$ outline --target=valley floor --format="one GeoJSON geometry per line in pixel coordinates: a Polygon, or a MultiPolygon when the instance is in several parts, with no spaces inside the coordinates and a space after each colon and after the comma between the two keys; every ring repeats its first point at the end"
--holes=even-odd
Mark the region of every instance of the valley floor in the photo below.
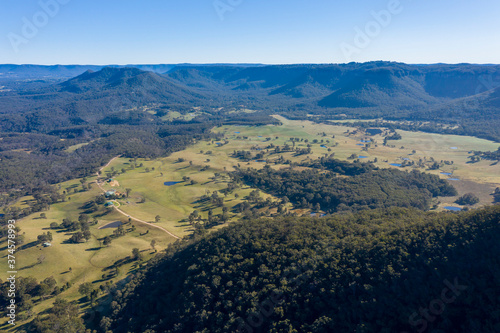
{"type": "MultiPolygon", "coordinates": [[[[80,300],[83,310],[88,306],[78,292],[78,285],[89,281],[97,287],[107,281],[118,282],[140,267],[138,262],[127,262],[115,270],[116,263],[130,256],[133,248],[138,248],[147,260],[154,255],[153,247],[160,251],[178,239],[193,234],[194,228],[187,217],[196,209],[205,220],[210,209],[215,214],[222,214],[222,208],[200,200],[200,197],[218,192],[229,212],[229,222],[235,222],[241,217],[236,208],[255,189],[244,186],[225,196],[220,191],[226,188],[230,180],[227,174],[237,166],[259,168],[280,158],[297,162],[332,154],[340,160],[355,159],[374,162],[380,168],[400,168],[391,164],[414,164],[401,167],[405,171],[414,168],[435,174],[452,182],[461,195],[472,192],[481,199],[475,207],[492,204],[492,193],[500,184],[500,165],[485,160],[472,164],[468,158],[472,150],[491,151],[498,149],[498,143],[470,137],[399,131],[402,140],[391,140],[384,147],[382,135],[371,136],[353,127],[318,124],[306,121],[293,121],[277,116],[282,126],[245,127],[241,126],[223,126],[212,131],[224,134],[225,140],[214,142],[200,141],[185,150],[157,160],[133,160],[117,156],[101,169],[100,175],[86,180],[91,186],[91,190],[81,191],[79,179],[59,184],[60,191],[67,191],[67,201],[52,205],[43,219],[38,212],[18,221],[25,244],[17,253],[19,276],[33,276],[39,281],[53,275],[59,286],[69,282],[72,286],[60,295],[70,300],[80,300]],[[51,229],[50,223],[59,223],[66,218],[77,220],[86,203],[104,192],[112,191],[123,196],[113,201],[115,208],[106,210],[102,205],[93,215],[99,222],[91,228],[92,238],[76,245],[67,242],[71,234],[65,231],[51,229]],[[311,143],[312,154],[296,156],[291,152],[275,153],[273,147],[291,144],[290,138],[298,138],[297,147],[304,148],[311,143]],[[115,238],[109,246],[102,245],[104,237],[113,235],[114,228],[100,228],[116,221],[124,222],[126,234],[115,238]],[[252,154],[264,153],[259,160],[244,161],[231,157],[235,150],[251,150],[252,154]],[[45,247],[36,244],[37,236],[48,231],[53,233],[52,247],[45,247]],[[428,170],[428,165],[434,161],[440,164],[439,170],[428,170]],[[111,279],[108,275],[111,271],[116,272],[111,279]]],[[[0,279],[6,280],[7,249],[5,241],[0,246],[0,279]]],[[[437,210],[443,210],[445,206],[458,206],[454,202],[458,197],[438,198],[437,210]]],[[[36,301],[33,313],[40,313],[51,306],[53,299],[36,301]]],[[[21,207],[29,205],[30,197],[25,197],[15,205],[21,207]]],[[[287,168],[288,165],[272,163],[271,168],[287,168]]],[[[277,200],[268,194],[261,193],[261,197],[277,200]]],[[[301,215],[310,212],[297,210],[301,215]]]]}

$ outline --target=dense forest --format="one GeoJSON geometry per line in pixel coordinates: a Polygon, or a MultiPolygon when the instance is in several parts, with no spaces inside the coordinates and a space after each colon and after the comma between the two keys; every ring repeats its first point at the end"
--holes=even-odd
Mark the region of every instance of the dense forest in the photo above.
{"type": "Polygon", "coordinates": [[[305,119],[321,121],[346,118],[373,119],[379,118],[398,121],[424,124],[419,126],[410,125],[409,129],[461,135],[471,135],[500,142],[498,116],[500,105],[500,66],[487,66],[466,64],[454,65],[409,65],[400,63],[380,62],[322,65],[292,65],[251,67],[247,68],[226,66],[196,67],[186,67],[178,66],[166,73],[169,77],[192,88],[203,87],[204,91],[225,91],[229,88],[236,92],[241,100],[247,99],[246,103],[249,107],[278,113],[293,119],[305,119]]]}
{"type": "Polygon", "coordinates": [[[197,140],[212,138],[218,137],[210,132],[215,123],[203,121],[174,121],[155,125],[97,125],[92,128],[95,134],[82,134],[83,138],[79,136],[61,141],[62,137],[67,136],[68,132],[60,131],[59,135],[32,135],[10,134],[0,141],[0,159],[2,163],[0,170],[0,192],[9,193],[9,196],[2,196],[0,200],[8,200],[27,194],[32,194],[35,189],[47,184],[52,184],[75,178],[90,176],[114,156],[121,155],[132,158],[154,158],[167,155],[174,151],[182,150],[197,140]],[[71,145],[83,141],[84,138],[90,142],[73,151],[66,150],[71,145]]]}
{"type": "Polygon", "coordinates": [[[404,208],[365,211],[352,215],[338,215],[322,218],[286,218],[255,220],[235,224],[195,241],[179,243],[169,248],[167,253],[153,261],[147,270],[137,274],[125,288],[116,293],[110,309],[100,321],[102,327],[117,332],[417,332],[500,332],[498,315],[500,287],[498,258],[500,254],[499,237],[500,206],[456,214],[430,213],[404,208]]]}
{"type": "MultiPolygon", "coordinates": [[[[225,194],[242,182],[280,198],[276,201],[260,199],[257,190],[251,192],[244,203],[234,208],[243,214],[242,221],[210,234],[205,228],[227,222],[228,211],[212,217],[211,210],[206,225],[195,222],[193,235],[170,246],[149,263],[146,269],[129,277],[128,284],[103,287],[114,299],[103,303],[88,322],[91,328],[104,332],[413,332],[499,332],[499,231],[500,210],[498,206],[457,213],[426,212],[437,202],[437,196],[457,196],[454,186],[436,176],[414,170],[381,169],[362,161],[347,162],[325,157],[296,164],[280,159],[289,167],[275,171],[269,164],[260,169],[236,167],[225,194]],[[282,207],[289,202],[316,217],[294,217],[282,207]],[[259,215],[258,208],[277,208],[277,213],[259,215]]],[[[242,65],[184,66],[167,65],[118,67],[87,66],[0,66],[6,74],[1,81],[8,88],[0,92],[0,209],[26,195],[34,196],[26,208],[6,207],[0,223],[47,209],[53,203],[66,201],[66,193],[53,184],[71,179],[91,176],[114,156],[157,159],[202,140],[219,140],[224,137],[211,131],[214,126],[280,124],[272,115],[279,114],[292,119],[306,119],[330,124],[349,117],[364,120],[351,125],[363,127],[382,127],[474,136],[499,141],[500,66],[460,65],[410,65],[386,62],[374,62],[366,64],[257,66],[242,65]],[[50,76],[42,80],[31,80],[41,74],[50,76]],[[170,111],[181,116],[168,118],[170,111]]],[[[58,298],[52,307],[27,325],[34,332],[49,332],[55,327],[61,332],[83,332],[85,328],[77,305],[58,298]]],[[[56,296],[71,285],[57,286],[53,277],[39,281],[33,278],[20,279],[17,300],[21,310],[31,310],[35,300],[56,296]]],[[[477,152],[471,157],[499,161],[498,152],[477,152]]],[[[225,202],[216,193],[201,198],[220,206],[225,202]]],[[[283,149],[302,156],[311,153],[311,147],[292,150],[287,144],[283,149]]],[[[235,151],[234,157],[247,161],[255,157],[251,152],[235,151]]],[[[472,203],[479,199],[469,193],[458,198],[457,203],[472,203]]],[[[500,189],[494,192],[495,201],[500,203],[500,189]]],[[[49,232],[44,232],[41,239],[49,239],[49,232]]]]}
{"type": "Polygon", "coordinates": [[[436,176],[415,170],[408,172],[392,169],[377,169],[370,163],[352,163],[326,158],[323,158],[300,165],[308,168],[300,171],[292,168],[288,169],[274,170],[268,165],[259,170],[251,168],[246,169],[240,168],[232,174],[235,180],[240,181],[282,198],[286,198],[300,208],[309,208],[330,213],[342,211],[358,211],[356,210],[395,207],[413,207],[425,210],[431,209],[432,197],[443,196],[455,196],[457,192],[452,185],[436,176]]]}
{"type": "Polygon", "coordinates": [[[2,164],[0,171],[0,193],[8,194],[0,197],[0,207],[47,184],[52,184],[74,178],[88,176],[116,155],[141,158],[157,158],[185,148],[198,140],[220,138],[211,132],[212,127],[227,124],[234,124],[251,126],[278,123],[275,119],[264,113],[259,112],[244,114],[232,113],[208,106],[207,104],[219,105],[215,96],[208,97],[161,75],[132,68],[117,68],[107,67],[95,72],[89,70],[73,79],[31,90],[26,89],[14,92],[0,93],[0,160],[2,164]],[[192,120],[175,119],[171,120],[161,119],[167,112],[173,110],[184,115],[194,111],[196,106],[198,113],[192,120]],[[153,112],[144,112],[148,107],[153,112]]]}
{"type": "MultiPolygon", "coordinates": [[[[208,114],[226,114],[242,108],[254,109],[269,114],[277,113],[289,118],[322,121],[346,118],[397,120],[401,128],[473,136],[500,141],[498,114],[500,107],[500,66],[463,64],[457,65],[409,65],[401,63],[378,62],[320,65],[275,65],[271,66],[225,65],[156,65],[132,66],[124,68],[95,66],[50,68],[40,67],[32,68],[33,72],[50,73],[55,77],[66,77],[70,73],[88,71],[67,81],[54,84],[25,84],[11,91],[0,93],[0,131],[15,132],[46,132],[57,128],[89,125],[99,121],[107,115],[158,103],[173,108],[191,106],[204,108],[208,114]]],[[[16,72],[21,77],[29,72],[30,68],[4,66],[5,76],[16,72]]]]}

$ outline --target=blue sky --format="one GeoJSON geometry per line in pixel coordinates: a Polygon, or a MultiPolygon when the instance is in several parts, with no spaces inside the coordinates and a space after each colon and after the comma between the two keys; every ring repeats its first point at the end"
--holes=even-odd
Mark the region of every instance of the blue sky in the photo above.
{"type": "Polygon", "coordinates": [[[352,61],[390,60],[411,63],[461,63],[500,63],[500,0],[471,1],[457,0],[290,0],[286,1],[262,0],[79,0],[0,0],[0,63],[69,64],[102,64],[213,63],[342,63],[352,61]]]}

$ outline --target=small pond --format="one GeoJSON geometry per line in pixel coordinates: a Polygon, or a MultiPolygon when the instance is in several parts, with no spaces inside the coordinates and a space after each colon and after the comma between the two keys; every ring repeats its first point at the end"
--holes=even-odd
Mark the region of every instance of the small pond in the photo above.
{"type": "Polygon", "coordinates": [[[463,209],[459,207],[447,206],[443,208],[450,211],[460,211],[463,209]]]}
{"type": "Polygon", "coordinates": [[[171,181],[169,182],[164,182],[164,185],[167,186],[172,186],[177,184],[181,182],[177,182],[171,181]]]}

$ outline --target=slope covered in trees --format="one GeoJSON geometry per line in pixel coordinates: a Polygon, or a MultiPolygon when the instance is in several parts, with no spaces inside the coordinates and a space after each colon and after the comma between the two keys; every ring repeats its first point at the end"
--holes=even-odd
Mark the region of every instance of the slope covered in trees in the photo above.
{"type": "MultiPolygon", "coordinates": [[[[457,65],[412,65],[390,62],[371,62],[327,65],[278,65],[266,66],[220,65],[137,66],[130,68],[105,67],[96,72],[89,71],[63,83],[50,86],[44,85],[37,89],[0,92],[0,130],[24,132],[45,131],[56,128],[87,125],[97,122],[108,115],[130,109],[156,104],[172,107],[199,106],[208,108],[208,114],[221,107],[227,111],[246,108],[273,113],[296,119],[305,119],[312,114],[318,122],[344,117],[430,122],[426,128],[433,131],[475,136],[500,141],[498,118],[499,109],[500,66],[463,64],[457,65]],[[163,70],[167,73],[159,74],[163,70]]],[[[36,68],[33,72],[73,73],[84,68],[36,68]]],[[[7,66],[6,71],[27,72],[22,67],[13,69],[7,66]]]]}
{"type": "Polygon", "coordinates": [[[310,163],[303,163],[309,168],[301,171],[290,169],[275,170],[268,166],[261,169],[240,169],[233,173],[233,177],[251,186],[256,187],[279,197],[286,197],[293,203],[301,208],[317,208],[330,213],[341,211],[396,207],[413,207],[425,210],[430,209],[433,196],[453,196],[457,194],[453,186],[436,176],[413,170],[409,173],[393,169],[376,169],[372,164],[343,162],[338,160],[324,158],[310,163]]]}
{"type": "Polygon", "coordinates": [[[500,284],[498,259],[500,248],[497,240],[500,235],[500,206],[462,213],[430,213],[400,208],[366,211],[353,215],[334,216],[325,218],[284,218],[248,221],[232,225],[202,239],[173,246],[146,271],[138,274],[116,297],[112,305],[113,332],[414,332],[498,332],[500,328],[498,318],[500,284]]]}

